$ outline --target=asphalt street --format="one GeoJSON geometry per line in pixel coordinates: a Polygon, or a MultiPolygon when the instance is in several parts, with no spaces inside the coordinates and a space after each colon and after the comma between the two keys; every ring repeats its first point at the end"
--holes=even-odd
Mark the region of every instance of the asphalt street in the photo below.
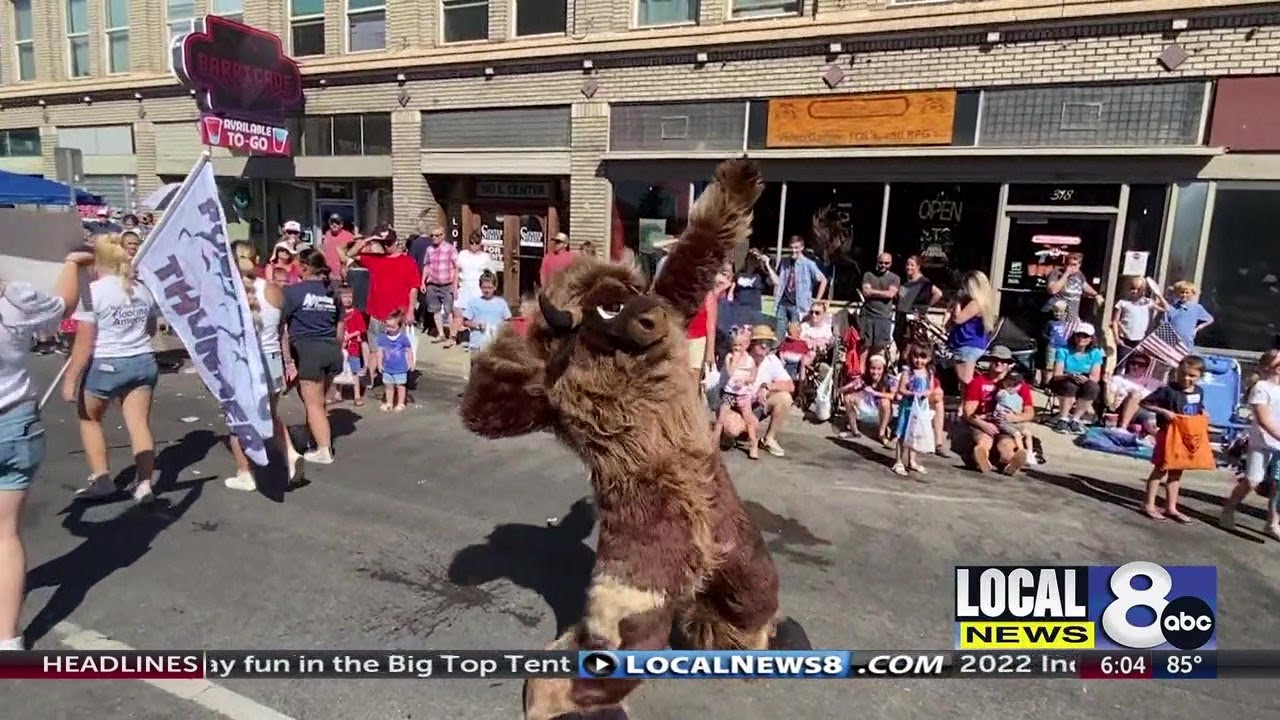
{"type": "MultiPolygon", "coordinates": [[[[144,511],[123,500],[87,505],[69,501],[86,474],[71,407],[56,401],[45,412],[51,452],[25,514],[31,585],[23,617],[38,648],[59,648],[69,622],[140,649],[489,649],[542,647],[578,610],[593,557],[590,538],[546,522],[566,515],[588,489],[585,469],[547,435],[489,442],[465,433],[456,416],[459,381],[428,377],[416,394],[419,405],[404,414],[380,414],[375,406],[335,409],[337,464],[307,469],[308,487],[276,497],[227,490],[220,482],[232,469],[216,410],[195,374],[164,374],[153,415],[163,486],[160,506],[144,511]]],[[[896,478],[880,462],[882,451],[810,434],[785,434],[786,459],[729,453],[730,470],[780,565],[785,610],[803,622],[817,647],[942,650],[951,646],[954,564],[1116,564],[1141,559],[1170,564],[1218,565],[1220,647],[1265,647],[1280,639],[1280,546],[1263,538],[1257,500],[1233,535],[1206,523],[1153,525],[1134,512],[1139,479],[1128,473],[1074,476],[1071,458],[1062,458],[1026,480],[984,479],[935,460],[926,483],[896,478]]],[[[1125,718],[1280,717],[1275,682],[896,681],[651,682],[630,702],[635,720],[819,718],[1125,718]]],[[[233,692],[295,720],[504,719],[520,717],[518,681],[245,681],[220,683],[233,692]]],[[[0,706],[14,718],[213,718],[215,712],[144,683],[23,681],[0,685],[0,706]]],[[[1224,478],[1189,491],[1187,511],[1210,519],[1228,485],[1224,478]]],[[[128,471],[127,438],[115,414],[109,424],[114,471],[128,471]]],[[[58,358],[37,358],[38,376],[52,378],[58,358]]],[[[301,421],[296,399],[285,408],[292,422],[301,421]]]]}

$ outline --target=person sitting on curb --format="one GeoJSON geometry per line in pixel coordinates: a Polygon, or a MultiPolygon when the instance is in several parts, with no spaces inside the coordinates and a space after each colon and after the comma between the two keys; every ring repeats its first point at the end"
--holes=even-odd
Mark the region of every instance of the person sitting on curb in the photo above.
{"type": "MultiPolygon", "coordinates": [[[[784,364],[774,351],[779,341],[772,328],[765,325],[757,325],[752,330],[748,351],[756,363],[757,368],[754,385],[754,413],[761,422],[768,421],[759,443],[767,452],[777,457],[785,457],[785,451],[776,438],[791,410],[795,385],[784,364]]],[[[746,425],[741,416],[732,413],[724,417],[720,443],[732,445],[746,430],[746,425]]]]}
{"type": "MultiPolygon", "coordinates": [[[[1001,383],[1012,371],[1014,359],[1012,352],[1006,346],[995,346],[982,358],[990,364],[985,374],[976,375],[966,388],[961,416],[972,433],[974,445],[972,453],[973,461],[979,471],[985,473],[997,466],[1002,474],[1013,476],[1029,461],[1029,452],[1018,449],[1014,438],[1001,432],[999,427],[988,419],[996,412],[996,395],[1001,383]]],[[[1034,404],[1030,387],[1024,381],[1016,388],[1023,402],[1021,415],[1005,417],[1005,422],[1012,424],[1030,423],[1034,418],[1034,404]]]]}

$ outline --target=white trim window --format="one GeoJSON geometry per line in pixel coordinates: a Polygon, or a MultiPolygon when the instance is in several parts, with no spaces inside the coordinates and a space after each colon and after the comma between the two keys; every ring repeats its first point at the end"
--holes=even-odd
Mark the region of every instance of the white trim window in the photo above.
{"type": "Polygon", "coordinates": [[[222,17],[238,22],[244,22],[243,7],[243,0],[211,0],[210,7],[210,13],[222,17]]]}
{"type": "Polygon", "coordinates": [[[129,0],[104,0],[104,16],[105,54],[107,62],[107,70],[109,74],[126,73],[130,71],[129,0]]]}
{"type": "Polygon", "coordinates": [[[290,0],[290,43],[291,55],[296,57],[325,55],[325,29],[324,0],[290,0]]]}
{"type": "Polygon", "coordinates": [[[547,35],[562,35],[566,33],[568,0],[515,0],[513,7],[514,19],[513,24],[514,36],[521,37],[547,35]]]}
{"type": "Polygon", "coordinates": [[[699,10],[699,0],[636,0],[636,26],[643,27],[682,24],[697,23],[699,10]]]}
{"type": "Polygon", "coordinates": [[[347,52],[362,52],[386,49],[386,0],[347,0],[346,20],[347,24],[347,52]]]}
{"type": "Polygon", "coordinates": [[[169,34],[169,41],[171,45],[177,38],[193,32],[196,13],[195,0],[167,0],[166,7],[166,18],[169,34]]]}
{"type": "Polygon", "coordinates": [[[442,32],[442,42],[449,43],[482,41],[489,39],[489,0],[441,0],[442,32]]]}
{"type": "Polygon", "coordinates": [[[68,77],[73,78],[81,78],[90,76],[89,28],[88,13],[88,0],[66,0],[66,27],[68,46],[68,77]]]}
{"type": "Polygon", "coordinates": [[[733,19],[744,19],[758,17],[790,16],[799,15],[802,4],[800,0],[732,0],[730,14],[733,19]]]}
{"type": "Polygon", "coordinates": [[[30,82],[36,80],[37,75],[36,70],[32,6],[32,0],[12,0],[13,10],[16,79],[20,82],[30,82]]]}

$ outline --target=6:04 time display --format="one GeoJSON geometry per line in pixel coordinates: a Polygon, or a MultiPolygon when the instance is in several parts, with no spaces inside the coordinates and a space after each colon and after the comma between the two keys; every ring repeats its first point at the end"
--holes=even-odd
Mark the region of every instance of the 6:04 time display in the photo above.
{"type": "Polygon", "coordinates": [[[1148,679],[1152,677],[1152,665],[1147,653],[1136,652],[1134,653],[1090,653],[1080,659],[1080,678],[1085,679],[1148,679]]]}

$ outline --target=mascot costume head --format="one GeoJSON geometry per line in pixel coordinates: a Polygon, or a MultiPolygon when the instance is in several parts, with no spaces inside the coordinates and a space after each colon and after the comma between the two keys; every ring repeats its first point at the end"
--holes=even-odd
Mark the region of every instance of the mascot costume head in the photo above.
{"type": "MultiPolygon", "coordinates": [[[[723,162],[690,213],[689,224],[650,290],[643,276],[631,268],[583,256],[557,275],[523,311],[528,326],[523,336],[506,327],[474,361],[461,412],[469,430],[494,439],[549,429],[590,466],[600,531],[584,618],[549,647],[564,650],[658,650],[667,647],[673,626],[696,649],[806,649],[809,641],[794,620],[778,621],[778,575],[758,529],[747,515],[711,436],[702,388],[690,372],[686,328],[713,287],[718,269],[751,231],[752,208],[764,185],[757,167],[745,158],[723,162]]],[[[621,702],[638,680],[529,680],[525,690],[525,720],[627,718],[621,702]]]]}

